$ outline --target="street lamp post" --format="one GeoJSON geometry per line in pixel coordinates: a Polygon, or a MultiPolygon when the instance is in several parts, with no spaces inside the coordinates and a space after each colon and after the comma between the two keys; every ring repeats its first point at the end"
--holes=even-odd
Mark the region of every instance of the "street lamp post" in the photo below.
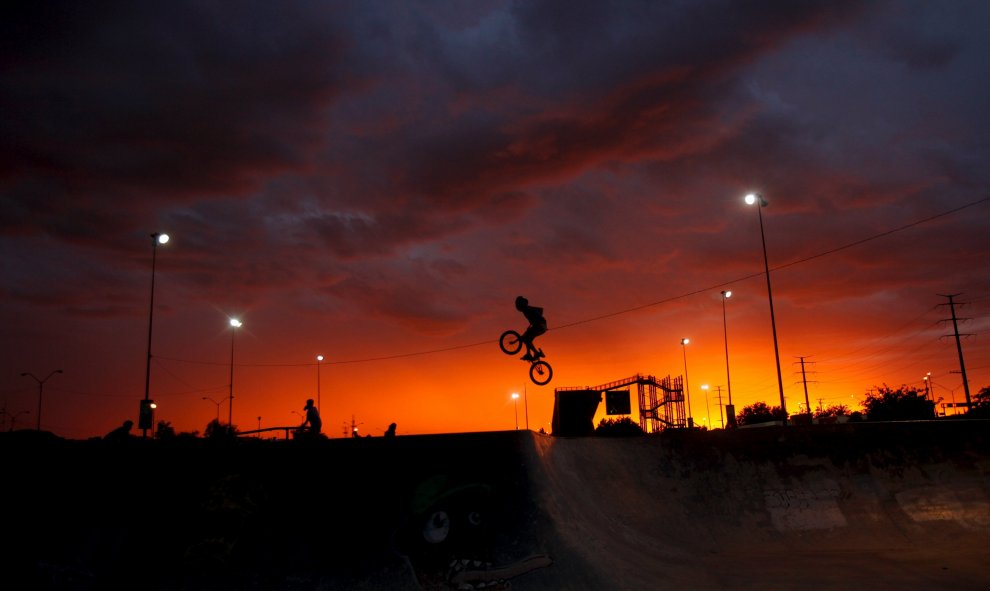
{"type": "Polygon", "coordinates": [[[223,401],[223,400],[219,401],[219,402],[215,400],[210,397],[202,397],[202,400],[207,401],[213,402],[216,406],[216,422],[219,426],[220,407],[223,401]]]}
{"type": "Polygon", "coordinates": [[[725,350],[726,369],[728,400],[728,406],[725,410],[729,416],[729,426],[734,428],[736,424],[735,419],[734,408],[731,395],[731,384],[729,366],[729,353],[727,335],[726,304],[726,300],[732,296],[732,291],[726,290],[721,291],[722,298],[723,320],[724,346],[725,350]]]}
{"type": "Polygon", "coordinates": [[[38,406],[36,430],[41,431],[41,425],[42,404],[43,392],[43,386],[46,381],[54,375],[63,373],[63,369],[52,370],[43,380],[38,378],[29,372],[20,373],[21,377],[30,377],[38,383],[39,390],[38,397],[38,406]]]}
{"type": "Polygon", "coordinates": [[[693,428],[693,414],[691,409],[691,405],[688,378],[688,372],[686,354],[686,345],[691,341],[687,338],[682,338],[680,342],[682,347],[684,362],[684,391],[688,409],[688,419],[687,417],[688,428],[693,428]]]}
{"type": "Polygon", "coordinates": [[[706,405],[706,424],[711,428],[710,412],[709,393],[709,384],[702,384],[701,387],[702,391],[704,392],[706,405]]]}
{"type": "Polygon", "coordinates": [[[234,397],[233,392],[234,366],[234,336],[236,332],[236,329],[242,326],[242,322],[235,318],[230,318],[229,323],[231,327],[231,351],[230,372],[228,414],[228,424],[232,429],[232,405],[234,397]]]}
{"type": "Polygon", "coordinates": [[[524,404],[525,420],[526,430],[529,431],[528,414],[528,398],[526,385],[524,383],[524,404]]]}
{"type": "Polygon", "coordinates": [[[761,195],[754,193],[745,196],[745,202],[750,205],[757,204],[757,208],[760,226],[761,236],[765,266],[765,272],[767,283],[769,304],[773,339],[779,395],[782,413],[784,417],[783,425],[787,425],[787,416],[786,403],[783,389],[779,355],[779,351],[776,328],[771,285],[764,229],[762,218],[762,208],[768,205],[768,201],[761,195]]]}
{"type": "Polygon", "coordinates": [[[322,412],[321,394],[320,375],[320,369],[321,363],[324,359],[324,356],[320,354],[316,356],[318,370],[317,375],[318,380],[317,381],[318,391],[317,404],[317,408],[322,412]]]}
{"type": "Polygon", "coordinates": [[[515,418],[515,429],[518,430],[518,401],[519,397],[518,393],[512,393],[511,397],[514,402],[515,418]]]}
{"type": "MultiPolygon", "coordinates": [[[[144,398],[145,404],[148,404],[150,389],[150,365],[152,357],[152,336],[155,283],[155,275],[157,246],[166,244],[170,239],[169,235],[164,233],[153,233],[151,235],[153,250],[151,280],[148,333],[146,369],[145,392],[144,398]]],[[[147,427],[142,427],[142,437],[146,439],[147,433],[147,427]]]]}

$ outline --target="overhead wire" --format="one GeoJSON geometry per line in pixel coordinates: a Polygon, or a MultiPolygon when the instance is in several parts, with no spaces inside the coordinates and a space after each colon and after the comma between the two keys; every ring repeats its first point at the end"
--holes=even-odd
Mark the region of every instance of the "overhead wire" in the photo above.
{"type": "MultiPolygon", "coordinates": [[[[770,271],[777,271],[805,263],[877,240],[948,216],[990,201],[988,196],[936,214],[845,244],[786,263],[769,268],[770,271]]],[[[618,316],[632,313],[712,291],[764,275],[764,272],[757,272],[655,301],[563,324],[550,330],[558,331],[618,316]]],[[[343,365],[393,360],[448,352],[493,345],[495,338],[482,341],[426,350],[347,360],[329,360],[320,362],[324,365],[343,365]]],[[[241,363],[233,364],[239,367],[304,367],[318,365],[314,362],[295,363],[241,363]]],[[[232,365],[228,363],[183,359],[158,355],[157,358],[174,362],[207,365],[232,365]]]]}
{"type": "Polygon", "coordinates": [[[153,357],[152,359],[156,367],[168,374],[174,379],[190,389],[185,391],[162,394],[162,396],[177,396],[193,394],[201,394],[219,392],[228,388],[227,385],[204,388],[197,388],[180,377],[172,371],[164,364],[158,362],[157,358],[153,357]]]}

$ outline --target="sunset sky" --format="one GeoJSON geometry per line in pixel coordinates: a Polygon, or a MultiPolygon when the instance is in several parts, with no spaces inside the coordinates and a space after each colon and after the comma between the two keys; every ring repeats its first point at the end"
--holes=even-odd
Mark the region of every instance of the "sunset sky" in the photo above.
{"type": "Polygon", "coordinates": [[[791,413],[804,403],[798,360],[806,357],[811,404],[858,406],[868,389],[882,384],[919,386],[930,371],[937,397],[961,402],[964,394],[946,294],[955,294],[971,393],[990,384],[990,2],[606,2],[543,1],[395,2],[18,2],[0,9],[0,290],[0,383],[5,427],[34,428],[37,418],[38,379],[62,368],[44,384],[41,427],[69,439],[100,436],[136,415],[145,387],[153,232],[168,232],[172,241],[157,249],[150,396],[177,431],[201,431],[218,414],[228,417],[233,316],[244,322],[234,335],[233,421],[241,430],[298,424],[306,398],[320,398],[325,433],[338,438],[353,418],[361,432],[379,436],[394,421],[399,435],[512,429],[549,427],[555,387],[596,385],[638,374],[681,376],[687,370],[694,421],[718,425],[717,386],[726,391],[726,331],[734,405],[779,401],[758,211],[742,197],[756,190],[770,203],[762,210],[785,394],[791,413]],[[544,308],[551,330],[538,340],[555,372],[548,387],[528,383],[527,364],[500,352],[496,340],[504,329],[526,327],[512,303],[517,294],[544,308]]]}

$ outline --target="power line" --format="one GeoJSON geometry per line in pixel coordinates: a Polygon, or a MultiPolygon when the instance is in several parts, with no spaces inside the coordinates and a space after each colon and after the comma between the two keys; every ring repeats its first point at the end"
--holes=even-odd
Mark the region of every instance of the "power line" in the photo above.
{"type": "Polygon", "coordinates": [[[990,196],[985,198],[965,204],[957,208],[945,211],[920,220],[856,241],[801,259],[775,267],[771,270],[778,270],[825,256],[884,237],[921,225],[983,203],[990,201],[990,196]]]}
{"type": "MultiPolygon", "coordinates": [[[[900,232],[916,227],[990,201],[990,196],[980,199],[886,231],[793,261],[772,267],[768,271],[777,271],[801,264],[855,247],[900,232]]],[[[757,277],[763,276],[765,272],[756,272],[730,280],[652,302],[592,317],[563,324],[547,332],[553,332],[631,313],[673,302],[677,300],[713,291],[757,277]]],[[[482,346],[489,346],[497,342],[494,338],[483,341],[427,350],[348,360],[324,361],[323,365],[342,365],[392,360],[462,350],[482,346]]],[[[240,367],[304,367],[316,365],[312,362],[300,363],[239,363],[234,365],[240,367]]],[[[157,355],[156,358],[183,363],[230,366],[229,362],[209,362],[174,358],[157,355]]]]}

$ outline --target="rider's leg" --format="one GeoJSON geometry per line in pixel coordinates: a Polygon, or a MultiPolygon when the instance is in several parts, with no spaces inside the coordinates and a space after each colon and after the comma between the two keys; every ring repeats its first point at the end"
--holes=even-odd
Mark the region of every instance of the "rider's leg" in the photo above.
{"type": "Polygon", "coordinates": [[[535,337],[539,336],[545,333],[547,329],[530,325],[527,329],[521,336],[521,340],[526,344],[527,349],[527,353],[523,358],[524,360],[533,361],[542,356],[542,351],[536,348],[534,341],[535,337]]]}
{"type": "Polygon", "coordinates": [[[536,355],[535,348],[532,342],[532,337],[529,329],[522,334],[520,339],[526,347],[526,353],[521,359],[526,361],[530,361],[534,360],[536,355]]]}

